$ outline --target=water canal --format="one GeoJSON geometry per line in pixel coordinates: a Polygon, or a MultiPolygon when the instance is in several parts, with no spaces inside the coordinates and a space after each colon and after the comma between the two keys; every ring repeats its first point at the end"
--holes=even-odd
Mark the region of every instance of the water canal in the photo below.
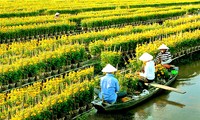
{"type": "Polygon", "coordinates": [[[97,113],[96,110],[86,118],[84,119],[91,120],[199,120],[200,118],[200,86],[200,60],[187,64],[178,66],[180,70],[179,75],[176,81],[171,86],[187,92],[186,94],[181,94],[173,92],[165,91],[164,91],[148,101],[134,108],[132,108],[129,110],[119,112],[121,113],[103,114],[97,113]]]}

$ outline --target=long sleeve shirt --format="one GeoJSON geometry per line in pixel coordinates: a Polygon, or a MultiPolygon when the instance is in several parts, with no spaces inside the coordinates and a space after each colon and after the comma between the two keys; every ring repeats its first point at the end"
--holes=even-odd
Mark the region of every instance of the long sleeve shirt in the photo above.
{"type": "Polygon", "coordinates": [[[170,52],[168,51],[164,52],[166,53],[160,53],[162,52],[158,53],[158,54],[156,58],[156,62],[157,61],[160,59],[161,60],[161,64],[168,64],[172,61],[172,57],[170,52]]]}
{"type": "Polygon", "coordinates": [[[144,68],[144,73],[140,73],[140,76],[147,78],[149,80],[153,80],[155,77],[155,65],[154,61],[151,61],[147,62],[144,68]]]}
{"type": "Polygon", "coordinates": [[[119,89],[119,84],[117,79],[115,78],[113,74],[106,74],[105,76],[101,78],[100,87],[101,87],[101,91],[99,95],[99,98],[104,100],[105,101],[109,103],[113,103],[116,102],[117,98],[117,96],[116,92],[118,92],[120,88],[119,89]]]}

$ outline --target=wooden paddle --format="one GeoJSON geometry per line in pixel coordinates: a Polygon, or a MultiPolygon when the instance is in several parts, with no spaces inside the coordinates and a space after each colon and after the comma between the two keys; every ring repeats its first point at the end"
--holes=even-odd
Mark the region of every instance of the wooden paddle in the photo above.
{"type": "MultiPolygon", "coordinates": [[[[171,87],[159,84],[155,83],[150,83],[149,85],[159,88],[161,88],[167,90],[173,91],[178,93],[185,94],[187,92],[183,91],[182,91],[178,89],[171,87]]],[[[145,83],[145,85],[148,85],[148,83],[145,83]]]]}

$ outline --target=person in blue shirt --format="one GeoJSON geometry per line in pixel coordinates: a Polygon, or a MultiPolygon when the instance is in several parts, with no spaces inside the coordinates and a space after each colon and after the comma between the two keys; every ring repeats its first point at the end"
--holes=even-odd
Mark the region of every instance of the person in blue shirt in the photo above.
{"type": "Polygon", "coordinates": [[[100,82],[101,92],[99,94],[99,98],[108,103],[112,104],[116,102],[117,98],[117,97],[121,96],[121,97],[125,95],[125,93],[119,95],[118,93],[120,89],[119,83],[117,79],[116,79],[112,73],[113,72],[117,71],[117,69],[111,65],[109,64],[108,64],[103,68],[102,72],[105,72],[106,74],[106,75],[102,77],[100,82]]]}

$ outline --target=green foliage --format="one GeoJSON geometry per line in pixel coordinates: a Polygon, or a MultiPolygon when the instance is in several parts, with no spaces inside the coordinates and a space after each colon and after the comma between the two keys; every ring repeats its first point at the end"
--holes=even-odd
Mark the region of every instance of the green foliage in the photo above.
{"type": "Polygon", "coordinates": [[[101,66],[103,67],[107,65],[105,64],[109,64],[108,63],[114,66],[115,66],[119,65],[122,58],[121,53],[122,52],[115,52],[109,51],[105,51],[101,53],[101,66]]]}

